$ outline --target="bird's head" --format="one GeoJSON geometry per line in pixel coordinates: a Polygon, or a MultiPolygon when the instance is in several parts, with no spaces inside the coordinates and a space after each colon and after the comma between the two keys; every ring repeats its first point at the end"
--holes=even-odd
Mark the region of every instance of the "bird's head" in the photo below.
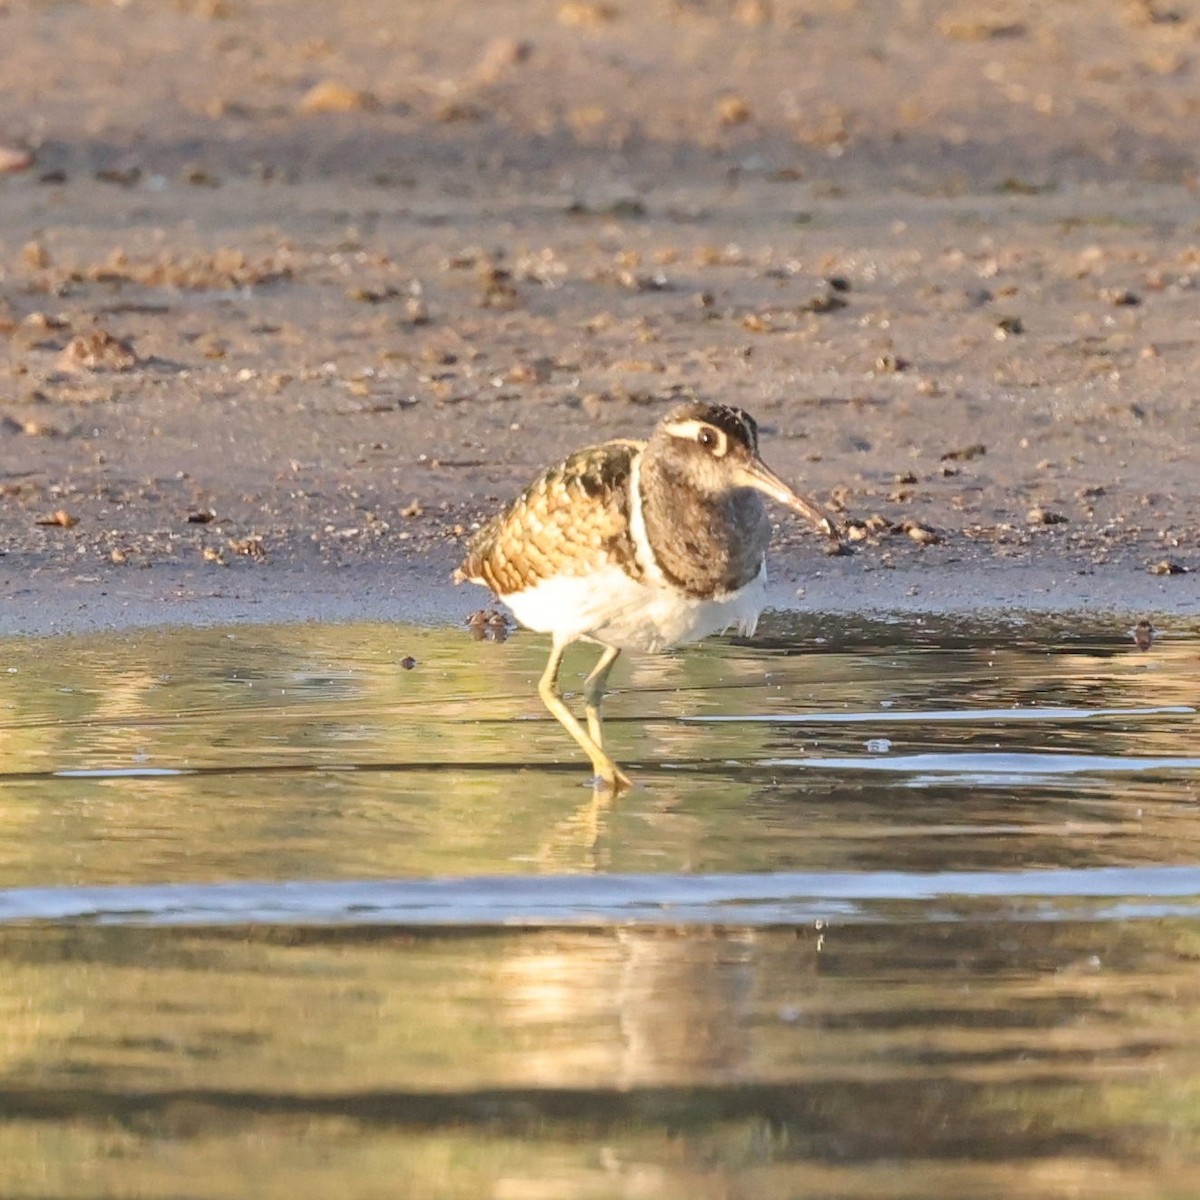
{"type": "Polygon", "coordinates": [[[744,410],[731,406],[693,402],[677,407],[660,421],[650,438],[647,452],[660,461],[660,465],[688,487],[703,495],[715,498],[740,490],[753,490],[805,516],[821,531],[828,534],[832,528],[829,520],[813,502],[795,492],[761,459],[758,447],[758,430],[754,419],[744,410]]]}

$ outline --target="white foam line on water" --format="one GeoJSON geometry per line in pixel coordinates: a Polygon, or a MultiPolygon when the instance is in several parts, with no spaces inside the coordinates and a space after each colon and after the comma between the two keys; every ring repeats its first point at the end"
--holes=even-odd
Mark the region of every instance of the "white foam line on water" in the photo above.
{"type": "Polygon", "coordinates": [[[0,924],[39,922],[164,926],[308,924],[495,927],[509,925],[525,926],[723,923],[745,925],[809,924],[813,921],[1106,919],[1169,914],[1200,915],[1200,865],[1002,872],[951,872],[789,873],[738,875],[493,876],[415,880],[252,882],[0,890],[0,924]],[[974,912],[967,901],[1013,899],[1011,910],[990,904],[974,912]],[[1053,901],[1092,902],[1063,909],[1053,901]],[[887,911],[900,902],[903,912],[887,911]]]}
{"type": "Polygon", "coordinates": [[[53,777],[76,779],[119,779],[173,777],[189,775],[195,773],[189,768],[171,768],[131,767],[129,768],[78,768],[54,770],[53,777]]]}
{"type": "Polygon", "coordinates": [[[841,770],[950,775],[976,780],[994,777],[1014,778],[1055,776],[1087,773],[1102,774],[1159,771],[1200,771],[1200,757],[1109,756],[1077,754],[981,752],[972,751],[960,753],[936,753],[897,755],[867,753],[860,756],[777,757],[750,760],[744,764],[760,768],[788,768],[802,770],[841,770]]]}
{"type": "Polygon", "coordinates": [[[788,725],[892,722],[897,723],[938,722],[1086,720],[1166,715],[1195,715],[1198,710],[1191,706],[1173,706],[1097,709],[1049,707],[898,711],[888,709],[873,711],[730,715],[681,715],[677,720],[690,724],[757,724],[788,725]]]}

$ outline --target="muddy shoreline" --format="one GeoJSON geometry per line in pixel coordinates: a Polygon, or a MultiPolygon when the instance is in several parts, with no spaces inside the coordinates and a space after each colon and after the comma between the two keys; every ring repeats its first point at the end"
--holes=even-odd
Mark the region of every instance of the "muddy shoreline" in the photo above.
{"type": "MultiPolygon", "coordinates": [[[[123,571],[97,576],[70,576],[48,572],[20,577],[0,573],[5,600],[0,607],[0,636],[108,633],[181,626],[206,627],[245,624],[392,622],[418,626],[462,625],[467,645],[466,617],[488,603],[487,593],[469,585],[455,587],[446,576],[432,579],[422,563],[411,571],[365,566],[324,572],[232,570],[215,583],[209,574],[191,569],[157,568],[132,581],[123,571]]],[[[837,561],[808,559],[812,574],[796,575],[794,561],[777,573],[769,594],[769,610],[811,614],[814,620],[843,617],[954,617],[996,623],[1062,615],[1070,624],[1093,622],[1123,630],[1148,615],[1161,630],[1195,626],[1198,595],[1191,579],[1157,579],[1139,572],[1072,573],[1048,567],[981,567],[968,571],[919,565],[873,571],[837,561]]]]}
{"type": "Polygon", "coordinates": [[[857,534],[849,557],[830,559],[807,533],[784,521],[774,551],[775,605],[823,611],[1065,611],[1195,616],[1200,574],[1200,232],[1193,116],[1200,15],[1135,4],[1101,14],[1021,0],[988,11],[956,3],[521,4],[498,9],[456,0],[406,21],[404,5],[225,4],[16,3],[0,12],[7,48],[0,142],[27,153],[27,167],[0,175],[0,631],[33,634],[183,623],[332,619],[457,621],[485,598],[448,580],[472,526],[550,462],[587,443],[644,434],[668,406],[687,396],[739,403],[758,417],[767,460],[857,534]]]}

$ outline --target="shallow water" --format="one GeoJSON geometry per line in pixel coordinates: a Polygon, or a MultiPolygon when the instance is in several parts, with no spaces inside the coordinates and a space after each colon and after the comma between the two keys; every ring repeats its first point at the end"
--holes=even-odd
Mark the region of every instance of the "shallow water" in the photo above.
{"type": "MultiPolygon", "coordinates": [[[[769,619],[753,645],[721,639],[679,654],[618,664],[607,709],[609,745],[639,786],[615,801],[593,796],[571,742],[541,711],[532,687],[546,655],[539,637],[477,643],[458,630],[297,626],[0,643],[0,1194],[5,1196],[572,1197],[1185,1197],[1200,1190],[1200,628],[1178,621],[1142,652],[1124,627],[1060,618],[989,624],[769,619]]],[[[568,658],[567,675],[579,678],[594,651],[568,658]]]]}

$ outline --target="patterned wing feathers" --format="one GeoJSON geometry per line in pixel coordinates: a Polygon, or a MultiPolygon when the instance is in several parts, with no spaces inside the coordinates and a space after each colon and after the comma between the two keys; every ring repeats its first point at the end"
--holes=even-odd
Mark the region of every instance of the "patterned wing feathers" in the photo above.
{"type": "Polygon", "coordinates": [[[498,596],[516,593],[555,575],[582,576],[610,564],[622,566],[636,578],[640,573],[629,529],[630,511],[629,479],[633,463],[644,443],[633,441],[614,441],[577,452],[543,474],[473,537],[458,576],[488,586],[498,596]]]}

